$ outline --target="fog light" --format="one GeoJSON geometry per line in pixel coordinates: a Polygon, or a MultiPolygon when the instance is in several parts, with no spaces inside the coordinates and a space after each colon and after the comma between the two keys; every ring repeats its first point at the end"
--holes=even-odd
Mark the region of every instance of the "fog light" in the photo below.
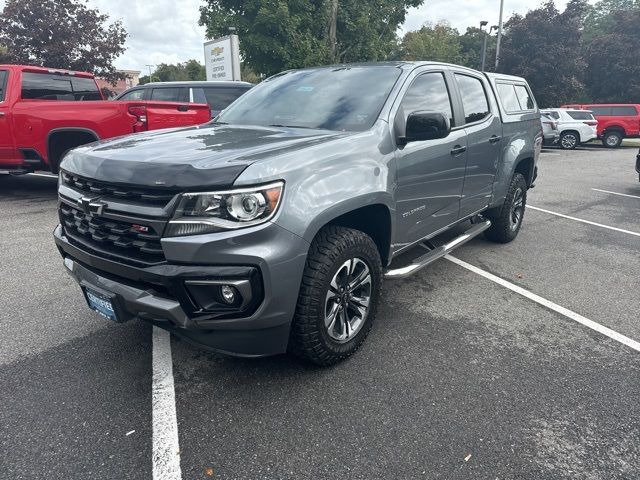
{"type": "Polygon", "coordinates": [[[220,289],[222,298],[227,304],[231,305],[235,303],[236,299],[236,290],[234,287],[227,285],[223,285],[220,289]]]}

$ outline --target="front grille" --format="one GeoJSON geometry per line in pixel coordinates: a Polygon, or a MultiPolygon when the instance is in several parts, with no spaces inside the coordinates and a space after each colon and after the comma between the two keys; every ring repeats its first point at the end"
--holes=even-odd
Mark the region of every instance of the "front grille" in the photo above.
{"type": "Polygon", "coordinates": [[[165,261],[159,235],[152,227],[92,216],[78,209],[63,203],[60,207],[60,218],[66,235],[77,247],[108,258],[138,265],[147,265],[160,263],[165,261]],[[142,232],[145,228],[149,228],[147,232],[142,232]]]}
{"type": "Polygon", "coordinates": [[[167,204],[176,194],[181,193],[177,190],[168,190],[164,188],[159,189],[122,186],[85,178],[62,171],[62,183],[72,189],[86,193],[126,200],[140,201],[150,205],[163,206],[167,204]]]}

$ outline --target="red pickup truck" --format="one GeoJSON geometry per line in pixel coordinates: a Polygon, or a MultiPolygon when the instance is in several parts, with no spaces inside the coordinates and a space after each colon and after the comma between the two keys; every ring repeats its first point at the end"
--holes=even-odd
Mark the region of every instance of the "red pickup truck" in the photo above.
{"type": "Polygon", "coordinates": [[[573,108],[586,110],[590,110],[598,121],[598,136],[606,147],[615,148],[620,146],[624,138],[640,138],[640,104],[576,104],[572,105],[565,105],[561,108],[573,108]]]}
{"type": "Polygon", "coordinates": [[[0,65],[0,170],[26,174],[35,170],[48,170],[56,174],[61,159],[67,151],[78,146],[102,139],[150,130],[200,124],[210,121],[210,105],[156,101],[105,101],[92,74],[87,73],[17,65],[0,65]]]}

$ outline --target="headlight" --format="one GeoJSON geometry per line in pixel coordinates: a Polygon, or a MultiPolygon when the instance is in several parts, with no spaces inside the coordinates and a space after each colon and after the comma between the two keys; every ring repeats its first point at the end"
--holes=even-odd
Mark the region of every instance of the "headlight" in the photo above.
{"type": "Polygon", "coordinates": [[[173,217],[169,224],[165,233],[166,237],[201,234],[242,228],[261,224],[271,219],[277,210],[282,194],[284,182],[279,181],[267,185],[216,192],[190,193],[182,194],[173,217]]]}

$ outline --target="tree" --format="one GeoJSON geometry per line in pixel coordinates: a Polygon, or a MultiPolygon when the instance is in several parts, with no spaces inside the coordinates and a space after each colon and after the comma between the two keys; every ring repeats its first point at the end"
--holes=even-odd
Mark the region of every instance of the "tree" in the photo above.
{"type": "Polygon", "coordinates": [[[83,71],[88,71],[110,80],[115,80],[123,76],[116,72],[113,62],[125,49],[124,44],[127,34],[119,20],[107,25],[109,17],[95,9],[87,7],[81,0],[7,0],[0,19],[0,43],[6,47],[8,56],[12,62],[83,71]]]}
{"type": "Polygon", "coordinates": [[[488,35],[484,31],[477,27],[468,27],[466,32],[458,38],[462,49],[460,50],[461,58],[461,63],[466,66],[476,69],[480,69],[482,61],[482,52],[485,35],[487,35],[487,43],[485,71],[493,71],[497,40],[495,36],[488,35]]]}
{"type": "Polygon", "coordinates": [[[261,0],[206,0],[206,5],[201,8],[200,24],[206,26],[207,38],[216,38],[229,34],[229,27],[235,27],[240,37],[242,57],[247,66],[259,75],[270,75],[291,68],[333,63],[388,59],[397,47],[397,30],[404,21],[408,7],[421,5],[424,0],[272,0],[268,2],[261,0]]]}
{"type": "Polygon", "coordinates": [[[591,7],[586,15],[584,37],[587,42],[613,28],[615,24],[613,13],[621,11],[631,11],[640,9],[640,0],[600,0],[591,7]]]}
{"type": "Polygon", "coordinates": [[[419,30],[407,32],[402,40],[400,48],[402,60],[417,60],[422,61],[427,60],[451,63],[462,63],[460,36],[458,31],[450,26],[447,22],[442,21],[434,25],[427,23],[422,26],[419,30]]]}
{"type": "Polygon", "coordinates": [[[500,71],[511,74],[525,77],[529,82],[540,105],[551,107],[577,100],[584,94],[584,85],[582,80],[585,64],[581,54],[580,42],[584,17],[589,7],[586,0],[571,0],[563,13],[558,12],[553,0],[549,0],[538,8],[529,12],[524,16],[515,14],[505,24],[505,37],[501,56],[500,71]]]}
{"type": "Polygon", "coordinates": [[[160,81],[164,82],[173,81],[202,81],[206,80],[206,73],[204,65],[194,59],[192,59],[185,62],[176,64],[161,64],[157,65],[151,76],[143,76],[139,78],[139,84],[145,84],[151,81],[160,81]]]}
{"type": "Polygon", "coordinates": [[[586,82],[593,100],[606,103],[637,103],[640,98],[640,63],[631,59],[628,52],[640,52],[640,9],[628,11],[618,11],[611,14],[609,20],[599,36],[593,39],[588,45],[586,50],[588,66],[586,70],[586,82]]]}

